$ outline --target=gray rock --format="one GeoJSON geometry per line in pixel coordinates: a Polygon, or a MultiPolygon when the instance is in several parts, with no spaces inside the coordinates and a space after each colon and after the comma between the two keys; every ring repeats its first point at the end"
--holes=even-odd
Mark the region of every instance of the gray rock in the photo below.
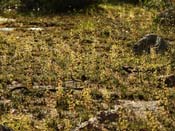
{"type": "Polygon", "coordinates": [[[123,108],[132,110],[138,115],[140,115],[140,117],[143,117],[143,112],[149,112],[147,111],[155,112],[155,113],[162,109],[159,104],[160,104],[160,101],[141,101],[125,100],[118,100],[118,106],[121,106],[123,108]]]}
{"type": "Polygon", "coordinates": [[[34,31],[43,31],[44,29],[45,28],[37,27],[26,28],[22,28],[8,27],[2,27],[1,26],[0,31],[5,32],[11,32],[17,30],[21,30],[34,31]]]}
{"type": "Polygon", "coordinates": [[[27,28],[27,30],[34,31],[40,31],[45,30],[43,28],[39,27],[30,27],[32,28],[27,28]]]}
{"type": "Polygon", "coordinates": [[[151,48],[154,48],[157,54],[158,53],[163,53],[168,50],[168,43],[161,37],[157,35],[153,34],[147,34],[136,43],[133,48],[133,52],[138,55],[141,54],[146,53],[150,53],[151,48]]]}
{"type": "MultiPolygon", "coordinates": [[[[161,102],[159,101],[141,101],[123,100],[118,100],[116,106],[115,104],[114,109],[110,109],[105,111],[101,111],[97,113],[95,117],[93,117],[86,121],[81,123],[73,130],[71,131],[79,131],[84,129],[89,126],[94,128],[95,127],[99,127],[95,129],[101,131],[105,122],[105,121],[112,122],[116,122],[119,118],[119,113],[120,109],[124,109],[130,112],[132,112],[134,113],[133,116],[140,119],[149,119],[148,116],[150,113],[156,117],[160,116],[161,112],[165,112],[165,110],[163,106],[161,106],[161,102]]],[[[162,128],[160,129],[164,129],[164,128],[158,120],[158,122],[162,128]]]]}
{"type": "Polygon", "coordinates": [[[1,29],[0,27],[0,31],[6,32],[10,32],[15,31],[15,28],[11,27],[13,28],[9,27],[2,27],[1,29]]]}

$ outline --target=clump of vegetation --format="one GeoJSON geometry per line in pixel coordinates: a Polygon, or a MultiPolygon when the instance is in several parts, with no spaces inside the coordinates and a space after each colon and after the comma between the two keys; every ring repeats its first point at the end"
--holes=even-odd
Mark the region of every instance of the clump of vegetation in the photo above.
{"type": "Polygon", "coordinates": [[[2,27],[16,27],[16,30],[9,32],[0,31],[0,123],[8,126],[16,130],[73,130],[84,122],[89,121],[98,116],[98,125],[89,124],[81,130],[88,130],[92,129],[97,130],[150,130],[172,131],[175,127],[174,118],[175,118],[174,105],[174,92],[175,94],[174,86],[168,87],[164,80],[159,80],[164,76],[174,74],[175,43],[174,27],[166,28],[162,29],[162,26],[154,23],[155,16],[158,12],[155,8],[148,10],[139,6],[128,4],[114,4],[104,3],[99,5],[102,12],[92,12],[95,10],[90,10],[84,14],[79,13],[50,16],[45,16],[31,17],[18,15],[15,22],[8,22],[2,25],[2,27]],[[135,55],[133,51],[134,44],[146,34],[153,32],[161,36],[169,43],[169,50],[162,54],[157,53],[150,48],[150,54],[135,55]],[[107,113],[111,110],[113,111],[121,104],[119,100],[137,102],[158,102],[157,107],[152,106],[152,111],[136,112],[137,107],[133,109],[125,106],[118,108],[117,112],[114,117],[107,113]],[[44,28],[42,30],[25,30],[32,26],[44,28]],[[138,114],[144,114],[144,119],[140,118],[138,114]],[[112,119],[105,119],[108,117],[112,119]]]}

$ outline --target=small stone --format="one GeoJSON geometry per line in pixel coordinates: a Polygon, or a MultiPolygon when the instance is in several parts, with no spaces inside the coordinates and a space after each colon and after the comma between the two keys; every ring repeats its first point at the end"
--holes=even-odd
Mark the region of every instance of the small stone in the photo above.
{"type": "Polygon", "coordinates": [[[12,114],[16,114],[17,112],[17,110],[15,109],[13,109],[9,112],[12,114]]]}
{"type": "Polygon", "coordinates": [[[106,110],[110,107],[105,103],[102,103],[102,106],[104,110],[106,110]]]}

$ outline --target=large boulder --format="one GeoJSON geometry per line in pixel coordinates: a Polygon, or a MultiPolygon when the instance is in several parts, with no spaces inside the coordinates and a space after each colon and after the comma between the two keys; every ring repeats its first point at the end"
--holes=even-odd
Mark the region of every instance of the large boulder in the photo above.
{"type": "Polygon", "coordinates": [[[163,53],[168,50],[168,45],[166,41],[161,37],[155,34],[148,34],[146,35],[137,42],[135,44],[133,48],[133,52],[136,54],[150,53],[152,47],[156,52],[157,53],[163,53]]]}

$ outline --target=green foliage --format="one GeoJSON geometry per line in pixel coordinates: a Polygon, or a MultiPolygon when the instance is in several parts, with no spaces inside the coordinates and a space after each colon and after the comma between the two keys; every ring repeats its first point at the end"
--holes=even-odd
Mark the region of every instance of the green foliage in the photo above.
{"type": "MultiPolygon", "coordinates": [[[[160,105],[162,109],[158,115],[148,111],[145,119],[138,118],[132,110],[120,108],[117,113],[119,115],[115,121],[104,121],[101,125],[108,130],[128,130],[135,131],[144,130],[165,131],[163,130],[171,131],[174,129],[175,107],[175,92],[174,88],[167,88],[163,81],[159,81],[160,76],[174,73],[174,64],[168,64],[175,60],[175,47],[173,39],[175,38],[173,30],[163,30],[152,22],[157,12],[155,9],[149,10],[131,4],[117,5],[102,4],[101,7],[104,12],[91,15],[85,14],[47,16],[38,17],[18,16],[17,21],[10,23],[6,23],[4,26],[21,27],[12,32],[0,32],[0,99],[0,122],[16,130],[66,130],[68,131],[73,129],[83,122],[97,115],[99,111],[107,111],[114,108],[117,103],[118,106],[118,99],[134,101],[160,101],[160,105]],[[163,54],[156,54],[154,51],[149,54],[145,54],[141,56],[137,56],[132,52],[132,48],[135,42],[144,35],[151,32],[154,32],[167,39],[172,39],[170,51],[163,54]],[[15,81],[20,83],[28,89],[27,92],[20,89],[11,92],[11,87],[15,81]],[[41,31],[33,31],[25,30],[25,27],[30,27],[32,26],[41,26],[45,29],[41,31]],[[121,67],[128,66],[135,68],[133,72],[129,73],[121,67]]],[[[87,130],[93,129],[88,127],[87,130]]]]}

